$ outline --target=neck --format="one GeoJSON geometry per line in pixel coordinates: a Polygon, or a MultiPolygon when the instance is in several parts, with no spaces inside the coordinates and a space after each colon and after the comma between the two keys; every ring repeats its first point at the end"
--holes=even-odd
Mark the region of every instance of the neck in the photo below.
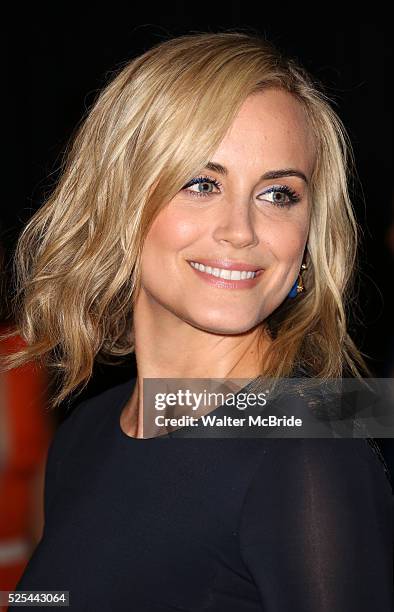
{"type": "Polygon", "coordinates": [[[243,378],[253,378],[260,373],[262,354],[271,342],[267,332],[262,333],[259,325],[241,334],[220,334],[201,329],[172,313],[150,298],[142,291],[135,307],[133,321],[135,350],[138,374],[138,378],[243,378]]]}
{"type": "Polygon", "coordinates": [[[135,437],[143,437],[143,378],[216,378],[253,379],[261,373],[261,362],[265,350],[271,342],[266,331],[261,338],[261,328],[257,326],[245,333],[232,335],[215,333],[200,329],[172,313],[150,298],[142,290],[135,306],[133,316],[134,342],[138,376],[132,395],[122,415],[122,427],[125,432],[135,437]]]}

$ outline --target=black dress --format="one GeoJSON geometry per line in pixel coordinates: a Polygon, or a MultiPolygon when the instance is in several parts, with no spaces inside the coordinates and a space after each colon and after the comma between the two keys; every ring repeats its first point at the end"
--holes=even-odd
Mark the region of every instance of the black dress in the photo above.
{"type": "Polygon", "coordinates": [[[191,611],[226,612],[393,612],[393,500],[391,486],[379,456],[365,439],[237,439],[195,439],[172,436],[138,439],[127,436],[120,427],[120,414],[136,383],[134,378],[78,405],[60,426],[49,450],[46,472],[44,534],[15,590],[69,590],[71,610],[157,612],[191,611]]]}

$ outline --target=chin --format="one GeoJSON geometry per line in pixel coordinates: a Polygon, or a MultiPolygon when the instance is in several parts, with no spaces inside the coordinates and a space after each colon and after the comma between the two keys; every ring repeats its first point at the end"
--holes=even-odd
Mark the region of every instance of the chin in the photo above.
{"type": "Polygon", "coordinates": [[[237,335],[251,331],[259,322],[254,319],[246,321],[240,321],[240,316],[236,319],[220,317],[222,318],[215,320],[212,318],[204,320],[200,318],[194,318],[189,321],[192,326],[210,333],[225,335],[237,335]]]}

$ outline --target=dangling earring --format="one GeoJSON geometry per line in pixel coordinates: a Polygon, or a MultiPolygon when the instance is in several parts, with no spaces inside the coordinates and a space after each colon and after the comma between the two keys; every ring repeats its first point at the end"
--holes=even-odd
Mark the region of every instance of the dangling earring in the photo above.
{"type": "Polygon", "coordinates": [[[307,269],[307,265],[304,262],[301,266],[301,270],[297,278],[288,295],[288,297],[293,298],[297,296],[297,295],[305,290],[303,283],[302,275],[302,271],[306,269],[307,269]]]}

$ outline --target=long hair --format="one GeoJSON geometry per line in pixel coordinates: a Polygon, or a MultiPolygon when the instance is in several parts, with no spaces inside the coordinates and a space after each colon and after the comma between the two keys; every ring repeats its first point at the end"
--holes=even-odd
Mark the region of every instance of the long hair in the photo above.
{"type": "Polygon", "coordinates": [[[294,59],[287,58],[273,45],[258,34],[235,31],[192,33],[160,42],[141,55],[118,67],[89,109],[66,147],[58,182],[40,209],[34,214],[19,237],[14,257],[15,295],[13,299],[16,330],[28,343],[20,352],[3,359],[3,368],[13,368],[30,359],[38,359],[61,374],[61,382],[51,405],[56,406],[78,386],[86,387],[96,361],[118,364],[122,357],[135,351],[131,317],[140,285],[140,256],[145,237],[158,211],[210,160],[247,96],[274,87],[290,92],[304,107],[316,144],[316,162],[311,179],[312,211],[306,251],[307,270],[303,275],[306,292],[293,300],[286,299],[264,322],[273,339],[261,365],[261,373],[274,378],[288,375],[296,364],[303,364],[319,378],[338,377],[346,370],[359,377],[362,370],[368,371],[362,356],[347,332],[347,308],[353,304],[353,281],[359,232],[348,190],[348,178],[354,175],[355,167],[350,138],[324,90],[294,59]]]}

